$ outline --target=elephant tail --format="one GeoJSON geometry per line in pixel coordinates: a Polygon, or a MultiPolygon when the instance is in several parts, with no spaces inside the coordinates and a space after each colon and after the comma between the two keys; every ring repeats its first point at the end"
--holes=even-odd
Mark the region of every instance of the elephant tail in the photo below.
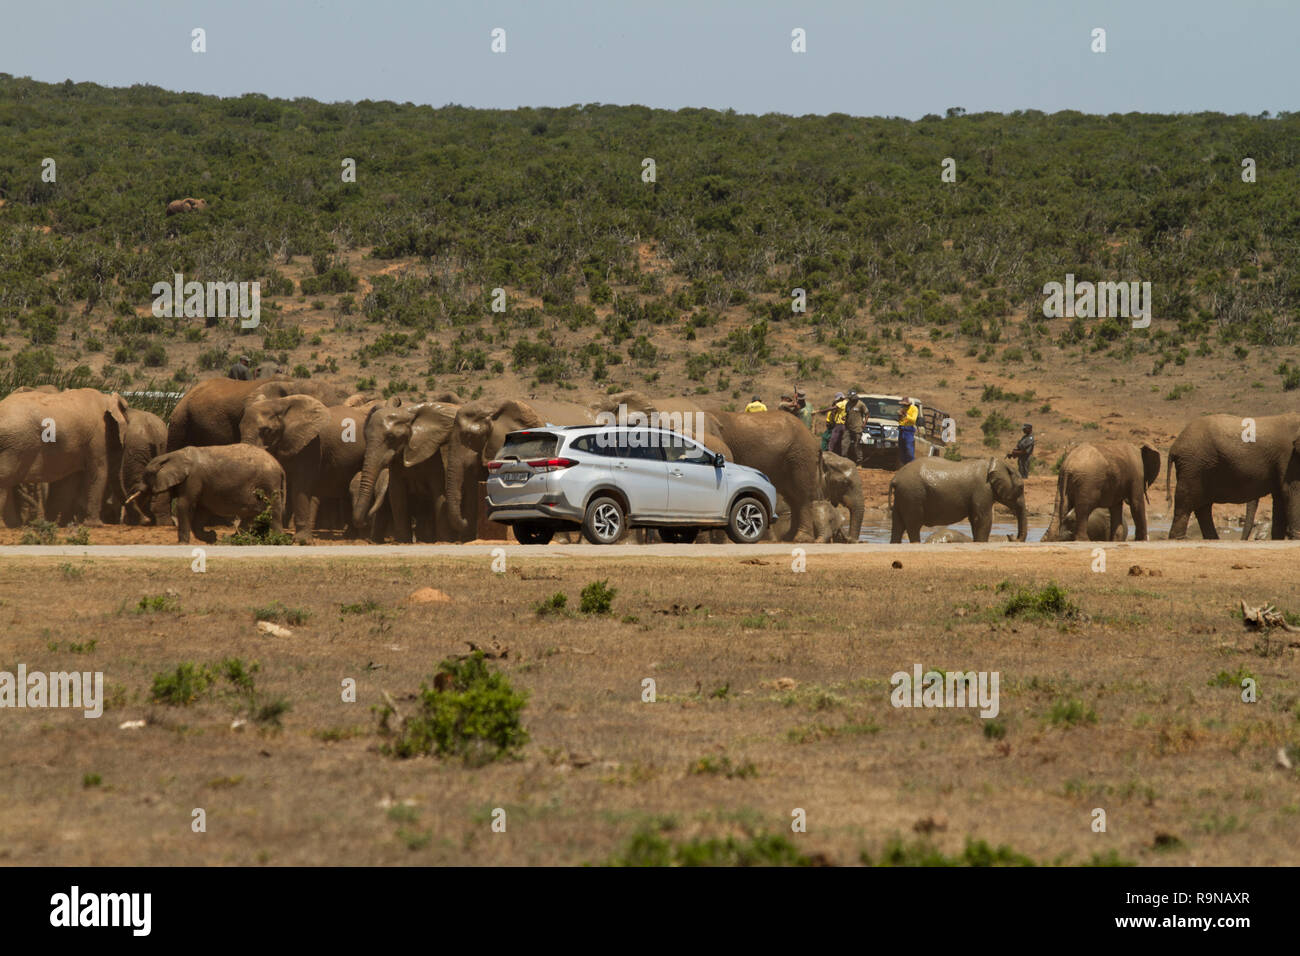
{"type": "Polygon", "coordinates": [[[891,480],[888,491],[888,505],[887,514],[892,517],[894,505],[894,498],[895,488],[894,481],[891,480]]]}
{"type": "Polygon", "coordinates": [[[1173,454],[1169,454],[1166,459],[1166,504],[1172,501],[1170,480],[1174,459],[1173,454]]]}

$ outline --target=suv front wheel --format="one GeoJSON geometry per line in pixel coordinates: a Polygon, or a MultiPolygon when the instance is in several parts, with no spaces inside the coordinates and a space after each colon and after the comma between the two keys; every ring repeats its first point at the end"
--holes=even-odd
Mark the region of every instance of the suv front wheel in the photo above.
{"type": "Polygon", "coordinates": [[[587,541],[593,544],[614,544],[622,537],[626,529],[626,521],[623,509],[617,500],[608,496],[601,496],[592,500],[587,507],[582,525],[582,532],[587,541]]]}
{"type": "Polygon", "coordinates": [[[735,543],[744,544],[754,544],[761,540],[767,528],[768,522],[766,512],[760,503],[752,497],[745,497],[740,499],[732,506],[726,530],[729,538],[735,543]]]}

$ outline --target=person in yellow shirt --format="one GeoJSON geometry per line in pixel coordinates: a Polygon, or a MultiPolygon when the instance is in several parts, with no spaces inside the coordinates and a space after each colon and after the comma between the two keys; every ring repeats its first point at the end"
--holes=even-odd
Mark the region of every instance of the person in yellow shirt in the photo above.
{"type": "Polygon", "coordinates": [[[900,466],[905,465],[913,460],[915,456],[915,433],[919,410],[914,399],[909,397],[905,401],[905,405],[900,415],[898,445],[900,466]]]}
{"type": "Polygon", "coordinates": [[[745,408],[745,412],[765,412],[768,410],[765,404],[760,400],[759,396],[754,396],[752,400],[745,408]]]}
{"type": "Polygon", "coordinates": [[[843,392],[838,392],[832,405],[816,411],[817,415],[826,414],[826,429],[822,436],[822,449],[838,452],[839,443],[843,435],[845,426],[847,401],[843,392]]]}

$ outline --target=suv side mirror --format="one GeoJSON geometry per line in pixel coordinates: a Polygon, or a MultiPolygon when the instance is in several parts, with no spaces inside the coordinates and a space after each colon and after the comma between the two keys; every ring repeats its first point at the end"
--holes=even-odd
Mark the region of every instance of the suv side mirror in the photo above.
{"type": "Polygon", "coordinates": [[[721,453],[715,453],[713,460],[714,467],[724,467],[726,461],[725,456],[721,453]]]}

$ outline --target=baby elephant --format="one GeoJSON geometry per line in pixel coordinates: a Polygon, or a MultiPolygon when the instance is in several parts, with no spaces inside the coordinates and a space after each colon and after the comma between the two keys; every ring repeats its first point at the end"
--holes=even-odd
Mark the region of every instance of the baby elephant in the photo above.
{"type": "Polygon", "coordinates": [[[284,503],[286,499],[286,478],[282,467],[269,452],[246,443],[219,446],[187,447],[156,457],[149,462],[127,503],[142,494],[168,491],[175,506],[179,544],[189,543],[191,532],[201,541],[212,544],[217,536],[205,527],[214,518],[238,518],[243,522],[250,521],[270,505],[273,531],[281,532],[284,503]]]}

